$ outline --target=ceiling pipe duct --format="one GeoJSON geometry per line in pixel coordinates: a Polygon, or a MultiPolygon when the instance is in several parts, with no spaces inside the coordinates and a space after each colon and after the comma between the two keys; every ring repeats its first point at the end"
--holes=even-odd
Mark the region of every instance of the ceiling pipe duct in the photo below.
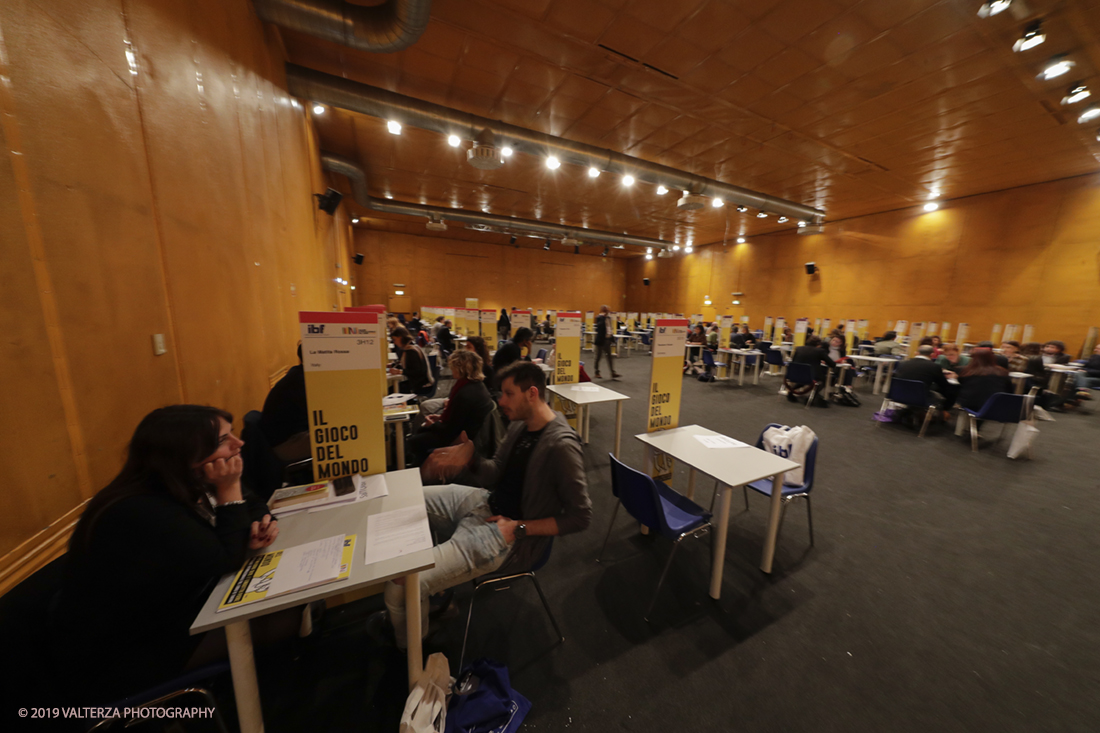
{"type": "Polygon", "coordinates": [[[380,5],[370,6],[355,5],[343,0],[254,0],[253,4],[259,17],[266,22],[359,50],[377,53],[390,53],[400,51],[414,44],[426,29],[430,17],[431,0],[388,0],[380,5]]]}
{"type": "Polygon", "coordinates": [[[673,243],[660,240],[612,232],[593,230],[524,219],[449,208],[402,202],[369,196],[365,171],[354,161],[330,152],[321,151],[322,169],[346,176],[351,186],[352,196],[358,203],[366,208],[379,212],[427,218],[431,221],[455,221],[482,227],[501,228],[556,238],[571,238],[585,241],[659,248],[663,251],[672,247],[673,243]]]}
{"type": "Polygon", "coordinates": [[[456,134],[465,139],[476,139],[483,130],[490,130],[499,141],[533,155],[553,156],[564,162],[616,173],[674,189],[685,190],[711,198],[720,198],[729,203],[744,205],[774,214],[818,222],[825,218],[824,211],[612,151],[455,110],[293,64],[286,64],[288,91],[299,98],[447,135],[456,134]]]}

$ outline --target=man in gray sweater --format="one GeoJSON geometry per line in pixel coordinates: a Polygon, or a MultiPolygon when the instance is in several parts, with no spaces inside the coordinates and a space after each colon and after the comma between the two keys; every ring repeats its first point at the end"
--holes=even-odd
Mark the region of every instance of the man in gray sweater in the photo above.
{"type": "MultiPolygon", "coordinates": [[[[520,360],[499,373],[501,396],[498,404],[511,423],[504,440],[493,459],[479,458],[464,432],[456,445],[435,450],[420,469],[427,479],[459,479],[461,483],[424,487],[429,521],[439,543],[433,549],[435,567],[419,574],[422,598],[498,570],[521,571],[528,569],[542,556],[551,537],[585,530],[591,521],[591,502],[588,494],[581,441],[562,415],[553,411],[545,401],[545,376],[538,365],[520,360]]],[[[384,596],[398,646],[406,647],[405,596],[400,580],[387,583],[384,596]]],[[[428,602],[423,602],[423,634],[428,634],[428,602]]]]}

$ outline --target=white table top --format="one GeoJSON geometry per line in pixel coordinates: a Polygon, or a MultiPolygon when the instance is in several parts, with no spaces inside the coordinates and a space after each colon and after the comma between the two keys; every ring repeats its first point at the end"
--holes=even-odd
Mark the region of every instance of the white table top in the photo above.
{"type": "Polygon", "coordinates": [[[391,579],[434,567],[432,548],[367,566],[364,560],[364,550],[366,539],[367,516],[424,503],[424,496],[418,468],[385,473],[389,492],[388,496],[313,513],[306,511],[287,515],[279,520],[279,538],[265,552],[292,547],[340,534],[357,534],[350,577],[346,580],[334,582],[217,613],[217,607],[224,598],[236,573],[227,574],[217,584],[190,629],[191,634],[201,633],[237,621],[258,617],[334,595],[378,584],[391,579]]]}
{"type": "Polygon", "coordinates": [[[394,381],[400,381],[405,378],[403,374],[387,374],[387,380],[391,382],[394,381]]]}
{"type": "Polygon", "coordinates": [[[1028,373],[1020,372],[1009,372],[1009,376],[1014,379],[1023,379],[1032,376],[1028,373]]]}
{"type": "Polygon", "coordinates": [[[1072,372],[1083,371],[1081,368],[1070,364],[1045,364],[1045,368],[1052,371],[1065,372],[1072,372]]]}
{"type": "Polygon", "coordinates": [[[629,334],[618,333],[614,334],[615,338],[619,338],[621,339],[626,338],[630,338],[630,334],[629,334]]]}
{"type": "Polygon", "coordinates": [[[548,385],[547,389],[553,393],[578,405],[583,405],[627,400],[631,397],[589,382],[587,383],[556,385],[548,385]],[[596,387],[596,391],[591,391],[592,387],[596,387]],[[582,387],[587,389],[580,389],[582,387]]]}
{"type": "Polygon", "coordinates": [[[763,352],[755,349],[743,349],[721,348],[718,350],[723,353],[729,353],[741,355],[763,355],[763,352]]]}
{"type": "Polygon", "coordinates": [[[637,439],[728,486],[738,486],[798,468],[799,464],[751,445],[735,448],[708,448],[695,438],[696,435],[711,435],[716,436],[721,434],[698,425],[690,425],[673,429],[635,435],[637,439]]]}
{"type": "Polygon", "coordinates": [[[860,355],[850,354],[849,358],[858,360],[874,362],[896,362],[899,360],[893,357],[860,355]]]}

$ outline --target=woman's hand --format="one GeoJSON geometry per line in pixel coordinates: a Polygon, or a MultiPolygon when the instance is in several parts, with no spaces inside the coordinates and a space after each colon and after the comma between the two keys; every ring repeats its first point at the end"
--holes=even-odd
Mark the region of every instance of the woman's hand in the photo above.
{"type": "Polygon", "coordinates": [[[243,462],[239,454],[226,458],[222,458],[203,464],[203,471],[206,481],[214,486],[219,504],[242,500],[240,481],[243,468],[243,462]]]}
{"type": "Polygon", "coordinates": [[[272,518],[270,514],[264,516],[262,521],[252,523],[248,548],[254,550],[263,548],[272,544],[278,536],[279,531],[277,521],[272,518]]]}

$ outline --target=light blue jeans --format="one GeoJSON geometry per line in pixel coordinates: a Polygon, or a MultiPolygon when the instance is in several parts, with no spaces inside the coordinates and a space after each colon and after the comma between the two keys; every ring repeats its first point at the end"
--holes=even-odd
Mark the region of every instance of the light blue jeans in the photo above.
{"type": "MultiPolygon", "coordinates": [[[[423,487],[429,524],[439,543],[433,549],[435,568],[419,573],[422,620],[422,634],[426,636],[428,631],[429,596],[496,570],[503,564],[512,549],[495,524],[485,521],[493,514],[488,502],[488,490],[455,484],[423,487]]],[[[394,629],[398,646],[404,648],[407,644],[405,589],[391,581],[386,583],[384,598],[394,629]]]]}

